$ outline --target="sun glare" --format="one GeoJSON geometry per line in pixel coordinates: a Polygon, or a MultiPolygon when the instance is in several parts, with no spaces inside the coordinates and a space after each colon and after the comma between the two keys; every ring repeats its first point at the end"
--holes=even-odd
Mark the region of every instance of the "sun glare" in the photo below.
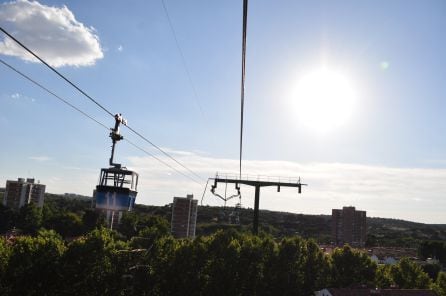
{"type": "Polygon", "coordinates": [[[299,121],[307,127],[319,132],[326,132],[337,128],[345,124],[349,119],[353,111],[355,103],[355,93],[349,80],[342,75],[334,71],[325,68],[321,68],[310,73],[302,77],[298,82],[296,90],[295,99],[297,104],[298,116],[299,121]]]}

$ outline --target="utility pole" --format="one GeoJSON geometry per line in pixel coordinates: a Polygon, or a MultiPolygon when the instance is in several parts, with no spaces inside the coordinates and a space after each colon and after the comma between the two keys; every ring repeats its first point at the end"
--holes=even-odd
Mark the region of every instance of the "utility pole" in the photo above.
{"type": "Polygon", "coordinates": [[[297,187],[299,195],[301,192],[301,187],[308,185],[300,183],[300,178],[295,181],[283,182],[279,179],[275,180],[271,180],[267,177],[265,180],[261,180],[258,177],[257,180],[251,179],[244,179],[233,177],[221,177],[217,174],[215,178],[210,178],[215,182],[211,187],[211,192],[215,194],[215,190],[217,187],[218,183],[234,183],[237,190],[242,183],[242,185],[253,186],[255,189],[254,209],[253,226],[253,234],[258,235],[259,217],[260,188],[262,187],[273,186],[277,187],[277,192],[280,192],[280,187],[297,187]]]}

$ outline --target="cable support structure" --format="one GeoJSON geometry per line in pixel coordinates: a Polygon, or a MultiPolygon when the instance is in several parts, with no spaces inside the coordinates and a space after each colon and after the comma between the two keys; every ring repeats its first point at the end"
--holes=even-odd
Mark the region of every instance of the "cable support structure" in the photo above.
{"type": "MultiPolygon", "coordinates": [[[[35,53],[30,49],[1,27],[0,29],[3,33],[14,41],[29,53],[39,60],[42,63],[73,87],[108,114],[114,118],[116,116],[96,100],[89,95],[78,86],[58,71],[35,53]]],[[[148,143],[166,156],[185,169],[190,173],[199,179],[203,181],[206,180],[191,170],[168,153],[152,142],[147,138],[137,131],[129,126],[126,125],[128,129],[148,143]]],[[[39,84],[35,84],[41,87],[43,86],[39,84]]],[[[13,69],[10,65],[7,66],[13,69]]],[[[22,74],[23,77],[28,78],[22,74]]],[[[17,70],[16,72],[20,74],[17,70]]],[[[33,82],[30,78],[29,80],[33,82]]],[[[178,170],[175,171],[179,172],[178,170]]]]}
{"type": "Polygon", "coordinates": [[[210,178],[208,178],[208,179],[205,186],[201,199],[200,205],[203,206],[203,202],[204,198],[208,185],[208,184],[210,180],[210,178]]]}
{"type": "MultiPolygon", "coordinates": [[[[25,74],[2,59],[0,57],[0,63],[7,67],[21,76],[32,83],[48,93],[70,107],[76,111],[77,111],[94,122],[103,127],[107,130],[110,128],[104,124],[71,103],[46,87],[29,76],[25,74]]],[[[123,139],[131,145],[150,156],[171,169],[194,182],[201,186],[202,184],[190,176],[182,172],[148,151],[140,147],[134,143],[127,139],[123,139]]]]}

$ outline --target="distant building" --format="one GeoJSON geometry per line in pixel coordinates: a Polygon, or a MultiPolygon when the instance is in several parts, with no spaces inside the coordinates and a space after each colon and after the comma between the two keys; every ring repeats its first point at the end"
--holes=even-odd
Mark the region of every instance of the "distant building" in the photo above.
{"type": "Polygon", "coordinates": [[[46,186],[42,184],[36,183],[33,178],[26,178],[26,182],[24,178],[18,178],[18,181],[7,180],[6,185],[3,201],[3,205],[13,208],[18,209],[25,205],[30,203],[34,203],[38,207],[42,207],[44,203],[44,195],[46,186]]]}
{"type": "Polygon", "coordinates": [[[363,247],[365,245],[366,237],[366,211],[358,211],[353,207],[343,207],[343,210],[337,209],[332,209],[332,236],[333,242],[337,245],[342,245],[347,243],[353,246],[363,247]]]}
{"type": "Polygon", "coordinates": [[[172,208],[171,231],[175,238],[194,238],[195,236],[198,204],[198,201],[193,199],[193,195],[187,195],[187,198],[179,197],[174,197],[172,208]]]}

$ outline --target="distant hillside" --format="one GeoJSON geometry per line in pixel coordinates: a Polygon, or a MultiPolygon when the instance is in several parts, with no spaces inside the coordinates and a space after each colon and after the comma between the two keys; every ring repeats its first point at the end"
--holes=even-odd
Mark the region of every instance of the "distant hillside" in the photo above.
{"type": "MultiPolygon", "coordinates": [[[[433,225],[394,219],[368,217],[367,220],[367,226],[368,230],[367,241],[367,246],[384,246],[417,247],[419,243],[425,240],[439,240],[446,241],[446,225],[433,225]]],[[[261,210],[259,219],[260,225],[260,230],[270,234],[277,238],[293,235],[297,235],[307,238],[312,238],[321,243],[331,243],[331,215],[309,215],[261,210]]],[[[227,228],[234,228],[248,231],[252,228],[253,209],[241,209],[240,216],[240,225],[236,225],[228,223],[229,217],[234,208],[229,208],[225,209],[221,207],[200,206],[198,211],[197,224],[197,235],[206,235],[214,232],[218,229],[227,228]]],[[[169,206],[158,207],[154,206],[137,205],[135,211],[150,214],[159,215],[164,217],[170,222],[171,210],[169,206]]]]}
{"type": "MultiPolygon", "coordinates": [[[[432,225],[395,219],[375,218],[367,218],[368,233],[367,246],[384,246],[417,247],[423,240],[439,240],[446,241],[446,225],[432,225]]],[[[270,234],[277,238],[293,235],[297,235],[307,238],[312,238],[321,243],[331,243],[331,215],[310,215],[260,210],[260,231],[270,234]]],[[[253,209],[240,209],[240,226],[228,223],[230,214],[234,209],[228,208],[205,206],[200,206],[198,211],[197,224],[197,235],[208,235],[219,229],[228,228],[250,231],[252,225],[253,209]]],[[[77,212],[87,209],[91,206],[91,197],[68,194],[64,195],[46,194],[45,204],[50,204],[68,211],[77,212]]],[[[170,205],[162,206],[153,206],[136,204],[135,213],[161,216],[170,221],[171,215],[170,205]]]]}
{"type": "MultiPolygon", "coordinates": [[[[394,219],[374,218],[367,218],[367,226],[368,230],[367,243],[370,246],[384,246],[417,247],[421,241],[428,240],[441,240],[446,241],[446,225],[432,225],[394,219]]],[[[281,237],[289,235],[299,235],[305,238],[313,238],[322,243],[331,243],[331,216],[327,215],[310,215],[262,210],[260,213],[260,221],[261,229],[277,237],[281,237]]],[[[222,208],[212,207],[200,207],[198,218],[198,232],[205,234],[209,233],[209,229],[217,228],[217,224],[222,224],[221,216],[222,208]]],[[[248,209],[243,209],[240,214],[241,227],[250,227],[253,215],[253,211],[248,209]]]]}

